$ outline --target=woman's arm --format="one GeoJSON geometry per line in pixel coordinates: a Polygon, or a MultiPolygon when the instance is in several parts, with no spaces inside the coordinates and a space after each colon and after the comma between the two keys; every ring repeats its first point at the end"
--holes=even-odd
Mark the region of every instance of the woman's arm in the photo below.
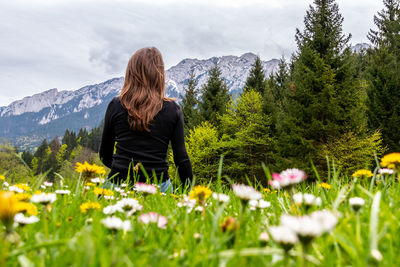
{"type": "Polygon", "coordinates": [[[108,106],[105,116],[104,123],[104,125],[99,153],[100,158],[104,165],[111,169],[113,152],[114,152],[115,137],[115,133],[114,131],[112,115],[113,111],[112,112],[112,107],[113,99],[108,106]]]}
{"type": "Polygon", "coordinates": [[[191,163],[186,150],[184,136],[184,124],[183,115],[181,110],[179,106],[177,106],[177,111],[178,119],[174,131],[171,141],[173,151],[174,159],[175,164],[178,169],[178,171],[182,184],[191,183],[193,178],[192,168],[191,163]]]}

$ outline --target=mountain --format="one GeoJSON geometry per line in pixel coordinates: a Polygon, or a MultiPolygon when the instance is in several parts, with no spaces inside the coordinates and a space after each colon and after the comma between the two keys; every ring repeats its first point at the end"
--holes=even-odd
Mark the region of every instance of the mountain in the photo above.
{"type": "MultiPolygon", "coordinates": [[[[123,84],[123,77],[111,79],[99,84],[89,85],[74,91],[60,91],[53,89],[27,97],[0,108],[0,138],[5,138],[22,149],[31,149],[39,144],[44,138],[51,139],[57,136],[62,136],[66,129],[77,131],[81,128],[91,129],[92,127],[97,126],[104,117],[106,108],[110,100],[119,93],[123,84]]],[[[217,63],[221,70],[221,75],[224,79],[231,94],[237,95],[243,88],[249,72],[255,60],[256,54],[246,53],[239,57],[231,56],[213,57],[205,60],[191,59],[185,59],[166,71],[166,96],[179,98],[188,82],[189,74],[193,67],[199,88],[206,83],[208,76],[208,70],[217,63]]],[[[262,61],[266,76],[276,70],[278,65],[278,59],[267,61],[262,61]]]]}

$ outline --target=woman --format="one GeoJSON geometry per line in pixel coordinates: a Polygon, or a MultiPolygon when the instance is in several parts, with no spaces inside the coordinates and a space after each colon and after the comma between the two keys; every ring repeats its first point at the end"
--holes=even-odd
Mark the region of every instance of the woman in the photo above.
{"type": "Polygon", "coordinates": [[[106,111],[102,139],[99,153],[102,161],[111,171],[109,175],[113,183],[123,183],[129,174],[131,181],[134,175],[137,181],[146,182],[146,172],[150,178],[154,178],[153,174],[157,175],[157,181],[163,181],[161,188],[163,192],[171,185],[168,173],[167,153],[169,142],[171,141],[175,163],[183,185],[192,181],[192,167],[185,148],[183,116],[181,109],[171,98],[165,97],[165,75],[163,59],[158,49],[153,47],[138,50],[131,58],[128,63],[123,87],[121,93],[110,102],[106,111]],[[145,173],[139,168],[134,168],[139,163],[145,168],[145,173]]]}

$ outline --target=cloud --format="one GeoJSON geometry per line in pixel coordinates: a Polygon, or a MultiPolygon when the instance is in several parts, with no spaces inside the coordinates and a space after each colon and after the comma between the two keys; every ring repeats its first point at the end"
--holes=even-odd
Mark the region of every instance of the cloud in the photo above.
{"type": "MultiPolygon", "coordinates": [[[[0,106],[9,104],[10,100],[14,100],[55,87],[70,90],[77,89],[88,84],[98,83],[110,78],[123,76],[127,62],[132,54],[139,48],[147,46],[157,46],[163,54],[166,67],[171,67],[184,58],[206,58],[231,54],[240,55],[250,51],[258,54],[266,60],[284,55],[288,58],[296,48],[294,37],[296,27],[303,29],[303,17],[311,1],[305,0],[217,0],[188,1],[168,0],[149,1],[49,0],[30,1],[26,0],[15,0],[0,2],[0,59],[0,106]]],[[[344,18],[344,31],[353,34],[352,43],[367,42],[366,34],[373,25],[373,15],[382,8],[381,1],[374,0],[354,1],[340,0],[339,4],[344,18]]]]}

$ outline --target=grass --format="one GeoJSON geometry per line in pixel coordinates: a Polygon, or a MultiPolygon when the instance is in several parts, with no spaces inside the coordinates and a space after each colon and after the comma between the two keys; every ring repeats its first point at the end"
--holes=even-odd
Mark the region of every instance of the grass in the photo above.
{"type": "MultiPolygon", "coordinates": [[[[160,229],[155,224],[145,225],[138,221],[138,214],[126,219],[122,213],[117,214],[120,218],[130,220],[132,224],[132,231],[111,231],[101,223],[101,219],[108,217],[100,211],[94,210],[84,214],[79,209],[80,205],[88,200],[98,202],[102,208],[118,201],[96,196],[91,189],[85,191],[83,182],[78,179],[64,179],[64,183],[71,181],[68,185],[71,195],[57,195],[57,200],[49,207],[38,205],[40,221],[34,224],[16,227],[14,235],[19,237],[19,241],[10,242],[3,232],[0,242],[0,266],[7,266],[245,266],[375,266],[400,266],[399,254],[400,250],[400,209],[400,186],[394,175],[386,176],[384,180],[376,176],[366,179],[355,179],[341,175],[334,171],[327,177],[319,177],[331,185],[330,189],[320,188],[317,181],[306,181],[297,185],[296,192],[311,193],[322,198],[322,205],[311,210],[328,209],[339,216],[339,222],[332,232],[316,238],[304,258],[302,256],[302,247],[297,245],[289,251],[289,257],[285,260],[285,254],[279,245],[271,239],[265,244],[259,241],[259,235],[263,232],[268,232],[268,226],[278,225],[280,216],[285,213],[300,215],[305,214],[305,208],[294,205],[288,193],[284,191],[275,191],[265,192],[263,187],[258,184],[256,189],[263,193],[263,198],[271,203],[270,207],[262,210],[250,211],[247,207],[241,215],[241,201],[232,192],[230,186],[222,184],[219,176],[217,183],[209,185],[213,191],[227,193],[230,197],[230,202],[221,205],[210,197],[207,201],[204,214],[194,211],[188,213],[186,209],[177,207],[179,200],[172,194],[163,195],[159,194],[143,196],[137,193],[129,194],[129,197],[135,197],[143,207],[142,213],[154,211],[168,218],[167,229],[160,229]],[[348,204],[348,199],[355,196],[363,198],[366,202],[357,215],[348,204]],[[221,224],[230,216],[240,223],[239,230],[221,231],[221,224]],[[376,260],[370,253],[377,249],[382,255],[382,261],[376,260]]],[[[31,182],[33,192],[39,188],[42,180],[31,182]]],[[[61,184],[57,183],[43,191],[50,192],[60,188],[61,184]]],[[[120,197],[118,192],[114,192],[115,197],[120,197]]]]}

